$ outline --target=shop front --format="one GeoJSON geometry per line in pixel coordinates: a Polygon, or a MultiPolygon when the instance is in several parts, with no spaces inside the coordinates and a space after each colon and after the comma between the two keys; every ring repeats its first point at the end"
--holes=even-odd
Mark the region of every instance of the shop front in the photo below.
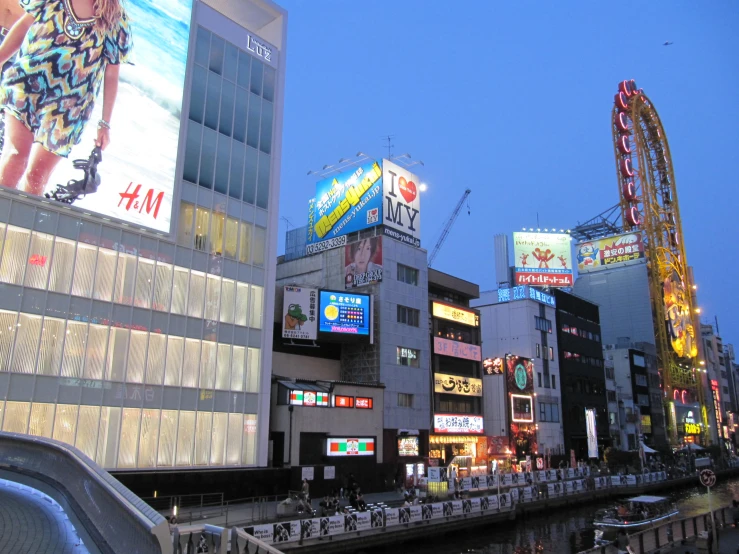
{"type": "Polygon", "coordinates": [[[434,433],[429,436],[429,454],[430,464],[445,467],[454,466],[457,472],[458,477],[466,477],[481,473],[487,473],[488,465],[488,438],[483,435],[482,416],[468,415],[434,414],[434,433]]]}

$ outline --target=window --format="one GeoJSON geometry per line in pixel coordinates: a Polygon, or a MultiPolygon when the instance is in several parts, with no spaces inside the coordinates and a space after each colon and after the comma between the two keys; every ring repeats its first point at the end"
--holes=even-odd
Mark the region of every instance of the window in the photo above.
{"type": "Polygon", "coordinates": [[[649,395],[642,394],[638,394],[637,397],[637,404],[640,406],[649,406],[650,404],[649,399],[649,395]]]}
{"type": "Polygon", "coordinates": [[[560,421],[558,404],[550,403],[539,403],[539,421],[542,422],[555,422],[555,423],[560,421]]]}
{"type": "Polygon", "coordinates": [[[404,407],[413,408],[413,399],[414,395],[405,393],[398,393],[398,407],[404,407]]]}
{"type": "Polygon", "coordinates": [[[722,389],[724,394],[729,394],[729,388],[727,386],[723,386],[723,388],[722,389]]]}
{"type": "Polygon", "coordinates": [[[553,347],[549,347],[549,357],[550,361],[554,361],[554,354],[553,347]]]}
{"type": "Polygon", "coordinates": [[[556,377],[553,373],[551,376],[551,387],[552,389],[556,389],[556,377]]]}
{"type": "Polygon", "coordinates": [[[640,367],[644,367],[646,366],[645,359],[643,355],[635,354],[633,356],[633,364],[636,366],[640,367]]]}
{"type": "Polygon", "coordinates": [[[397,308],[397,321],[410,326],[419,327],[420,311],[416,309],[407,307],[406,306],[398,305],[397,308]]]}
{"type": "Polygon", "coordinates": [[[552,325],[550,320],[537,316],[535,316],[535,328],[538,330],[547,332],[552,333],[552,325]]]}
{"type": "Polygon", "coordinates": [[[612,367],[607,367],[605,368],[606,378],[609,379],[615,379],[615,375],[614,368],[612,367]]]}
{"type": "Polygon", "coordinates": [[[536,343],[536,357],[539,358],[541,357],[540,352],[540,344],[538,343],[536,343]]]}
{"type": "Polygon", "coordinates": [[[616,397],[616,392],[611,390],[608,390],[607,393],[607,400],[610,402],[616,402],[617,398],[616,397]]]}
{"type": "Polygon", "coordinates": [[[612,425],[617,425],[617,414],[614,412],[609,412],[609,424],[612,425]]]}
{"type": "Polygon", "coordinates": [[[413,367],[420,367],[420,352],[419,350],[403,347],[397,347],[397,364],[399,365],[413,367]]]}
{"type": "Polygon", "coordinates": [[[541,389],[542,385],[542,373],[540,372],[537,373],[538,377],[538,385],[541,389]]]}
{"type": "Polygon", "coordinates": [[[647,378],[645,375],[635,374],[635,382],[637,386],[648,387],[647,378]]]}
{"type": "Polygon", "coordinates": [[[418,285],[418,271],[417,269],[400,264],[397,264],[397,280],[411,285],[418,285]]]}

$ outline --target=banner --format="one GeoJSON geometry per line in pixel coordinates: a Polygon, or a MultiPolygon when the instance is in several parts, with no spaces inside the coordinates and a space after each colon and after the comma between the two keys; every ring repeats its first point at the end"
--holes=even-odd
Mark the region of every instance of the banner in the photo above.
{"type": "Polygon", "coordinates": [[[571,256],[571,237],[567,234],[518,232],[513,234],[515,262],[515,285],[528,285],[558,287],[571,287],[573,283],[573,270],[571,256]]]}
{"type": "Polygon", "coordinates": [[[482,361],[481,352],[481,347],[476,345],[469,344],[457,341],[445,339],[438,337],[434,337],[434,353],[446,356],[454,357],[478,362],[482,361]]]}
{"type": "Polygon", "coordinates": [[[598,450],[596,426],[596,410],[588,407],[585,411],[586,426],[587,432],[588,456],[590,458],[598,458],[598,450]]]}
{"type": "Polygon", "coordinates": [[[346,245],[344,265],[345,289],[350,289],[382,282],[383,273],[382,237],[370,237],[346,245]]]}
{"type": "Polygon", "coordinates": [[[474,378],[457,376],[438,373],[434,373],[434,393],[450,394],[482,397],[482,380],[474,378]]]}
{"type": "Polygon", "coordinates": [[[645,258],[645,251],[641,233],[628,233],[576,244],[576,256],[579,273],[587,273],[601,270],[606,268],[627,265],[631,262],[645,258]]]}

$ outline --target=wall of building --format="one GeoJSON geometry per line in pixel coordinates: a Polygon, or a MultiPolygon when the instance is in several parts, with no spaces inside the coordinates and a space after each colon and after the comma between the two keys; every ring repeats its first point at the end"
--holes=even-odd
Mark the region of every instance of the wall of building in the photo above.
{"type": "Polygon", "coordinates": [[[340,380],[341,374],[341,365],[339,360],[334,360],[322,358],[297,355],[280,352],[273,352],[273,375],[292,378],[316,380],[340,380]]]}

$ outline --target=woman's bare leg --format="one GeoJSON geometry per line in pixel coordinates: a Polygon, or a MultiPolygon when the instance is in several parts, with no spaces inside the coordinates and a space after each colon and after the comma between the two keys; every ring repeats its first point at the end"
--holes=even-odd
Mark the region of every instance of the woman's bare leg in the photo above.
{"type": "Polygon", "coordinates": [[[41,144],[35,143],[32,147],[29,161],[24,175],[21,181],[21,188],[30,194],[41,196],[52,172],[58,163],[63,158],[45,149],[41,144]]]}
{"type": "Polygon", "coordinates": [[[17,188],[20,180],[27,166],[34,137],[31,131],[26,128],[21,122],[8,112],[4,113],[5,123],[5,131],[3,151],[0,157],[0,185],[10,188],[17,188]]]}

